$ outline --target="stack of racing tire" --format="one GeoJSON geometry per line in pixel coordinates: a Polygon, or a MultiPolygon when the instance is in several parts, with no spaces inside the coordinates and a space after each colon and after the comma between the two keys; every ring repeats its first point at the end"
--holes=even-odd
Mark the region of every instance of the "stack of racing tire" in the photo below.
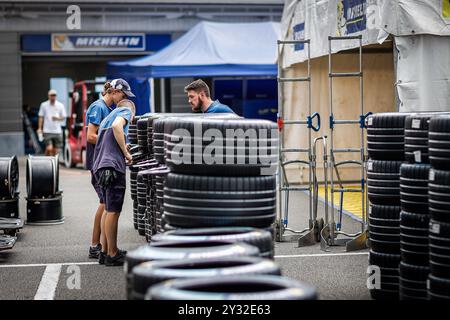
{"type": "Polygon", "coordinates": [[[152,160],[151,148],[148,143],[148,118],[153,114],[147,113],[143,115],[135,117],[129,127],[128,134],[128,142],[130,145],[130,154],[132,155],[133,163],[129,168],[130,172],[130,181],[131,197],[133,201],[133,223],[134,227],[141,236],[145,236],[145,219],[147,207],[147,181],[148,177],[143,172],[154,167],[155,163],[152,160]]]}
{"type": "Polygon", "coordinates": [[[428,295],[431,300],[450,300],[450,115],[439,115],[431,118],[429,122],[428,143],[429,160],[432,167],[429,176],[429,212],[430,216],[429,233],[429,254],[430,272],[428,280],[428,295]]]}
{"type": "Polygon", "coordinates": [[[130,150],[133,160],[133,164],[130,168],[130,179],[131,195],[133,202],[133,224],[139,235],[144,236],[147,242],[151,242],[151,236],[157,232],[163,232],[162,226],[163,222],[161,217],[162,213],[162,201],[165,175],[169,172],[164,164],[164,132],[154,134],[154,122],[161,118],[173,117],[194,116],[193,114],[150,113],[149,113],[135,117],[129,128],[129,136],[130,150]]]}
{"type": "Polygon", "coordinates": [[[270,228],[275,219],[276,211],[276,184],[275,171],[264,173],[277,165],[278,134],[275,124],[268,121],[234,118],[236,119],[202,118],[171,118],[166,120],[164,125],[166,166],[171,170],[167,176],[164,191],[164,219],[171,228],[243,227],[270,228]]]}
{"type": "Polygon", "coordinates": [[[405,159],[408,163],[402,164],[400,177],[401,199],[400,229],[401,241],[400,286],[400,300],[423,300],[428,299],[427,288],[427,280],[429,272],[429,256],[428,239],[429,217],[428,194],[428,182],[430,167],[428,159],[428,126],[432,114],[413,114],[406,118],[405,125],[405,159]]]}
{"type": "Polygon", "coordinates": [[[369,290],[373,299],[399,299],[399,281],[400,276],[399,267],[401,258],[400,253],[400,169],[404,160],[405,120],[410,114],[406,113],[379,113],[369,117],[367,121],[367,146],[370,159],[367,164],[367,190],[370,203],[369,214],[369,264],[379,267],[380,273],[380,281],[375,288],[369,290]]]}
{"type": "Polygon", "coordinates": [[[64,222],[62,203],[62,191],[59,187],[59,163],[58,156],[33,156],[29,155],[27,161],[26,168],[27,190],[27,224],[42,225],[60,224],[64,222]]]}
{"type": "Polygon", "coordinates": [[[127,298],[132,299],[186,299],[190,300],[204,299],[241,300],[251,298],[256,300],[273,299],[317,299],[316,289],[302,283],[282,277],[280,269],[273,261],[274,252],[271,226],[275,219],[275,178],[273,169],[277,165],[278,132],[275,124],[267,121],[241,119],[230,115],[179,117],[172,116],[159,116],[152,123],[153,154],[160,167],[152,170],[159,172],[150,179],[151,198],[156,198],[156,202],[150,204],[150,219],[156,226],[157,235],[152,234],[151,243],[127,254],[125,268],[127,283],[127,298]],[[231,131],[234,135],[226,136],[231,131]]]}
{"type": "Polygon", "coordinates": [[[16,233],[23,225],[19,215],[19,194],[18,190],[19,178],[19,167],[16,155],[11,157],[0,157],[0,231],[4,231],[0,236],[0,251],[12,249],[16,242],[16,233]]]}
{"type": "Polygon", "coordinates": [[[450,132],[450,114],[441,112],[411,114],[399,113],[374,115],[372,120],[368,121],[368,148],[370,157],[375,160],[368,161],[368,195],[371,202],[371,210],[369,218],[370,264],[379,266],[381,271],[381,289],[371,289],[371,296],[376,299],[396,299],[397,295],[395,288],[399,287],[399,299],[404,300],[450,300],[450,132]],[[401,141],[404,141],[404,159],[400,157],[401,141]],[[404,125],[403,135],[401,128],[402,121],[404,125]],[[399,280],[397,286],[396,276],[399,280]],[[397,198],[400,202],[399,208],[397,198]]]}

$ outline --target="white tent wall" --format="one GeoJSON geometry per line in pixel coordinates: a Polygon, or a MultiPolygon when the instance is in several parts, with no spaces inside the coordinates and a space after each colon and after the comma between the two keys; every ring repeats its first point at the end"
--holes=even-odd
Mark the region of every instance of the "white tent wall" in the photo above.
{"type": "Polygon", "coordinates": [[[396,50],[398,50],[397,71],[397,84],[396,82],[400,105],[400,111],[404,112],[417,111],[446,111],[450,110],[450,36],[420,35],[411,36],[395,37],[396,50]]]}
{"type": "MultiPolygon", "coordinates": [[[[363,68],[364,107],[366,112],[390,112],[395,111],[395,94],[394,87],[395,77],[393,63],[393,56],[391,52],[384,53],[369,53],[364,55],[363,68]]],[[[322,126],[319,135],[329,135],[329,96],[328,73],[328,56],[316,58],[311,61],[312,93],[312,112],[319,112],[322,118],[322,126]]],[[[336,119],[359,119],[359,78],[340,78],[333,81],[333,103],[336,119]]],[[[308,92],[306,83],[285,83],[284,88],[284,107],[286,119],[305,119],[308,115],[308,92]]],[[[356,147],[360,146],[360,130],[358,125],[339,125],[335,130],[335,148],[356,147]]],[[[306,147],[308,136],[304,126],[285,126],[286,148],[306,147]]],[[[358,71],[358,53],[343,53],[333,55],[334,72],[341,72],[358,71]]],[[[308,181],[308,169],[305,167],[292,165],[286,168],[289,182],[302,183],[308,181]]],[[[348,165],[340,168],[341,179],[349,181],[358,179],[361,168],[353,165],[348,165]]],[[[286,76],[291,77],[305,76],[307,71],[307,63],[299,63],[286,70],[286,76]]],[[[317,168],[318,178],[322,181],[322,174],[323,160],[320,145],[318,147],[317,168]]],[[[358,154],[336,154],[336,160],[349,159],[358,160],[358,154]]],[[[292,154],[287,154],[287,159],[294,159],[292,154]]],[[[298,157],[307,161],[306,157],[298,157]]],[[[316,132],[313,136],[319,136],[316,132]]]]}
{"type": "Polygon", "coordinates": [[[397,1],[385,1],[381,9],[381,25],[386,32],[394,36],[396,49],[398,53],[397,57],[396,84],[399,100],[400,111],[450,111],[450,1],[446,0],[399,0],[397,1]]]}

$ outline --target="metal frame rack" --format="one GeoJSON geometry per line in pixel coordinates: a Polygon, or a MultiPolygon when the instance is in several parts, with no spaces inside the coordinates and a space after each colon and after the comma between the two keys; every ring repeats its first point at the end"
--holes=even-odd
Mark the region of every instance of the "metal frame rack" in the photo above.
{"type": "Polygon", "coordinates": [[[363,87],[362,54],[362,35],[356,36],[328,37],[329,46],[328,59],[329,93],[330,131],[330,150],[329,159],[331,194],[331,215],[328,222],[328,214],[326,211],[326,224],[321,233],[321,248],[326,251],[329,246],[334,246],[345,245],[348,252],[366,248],[367,232],[367,197],[365,192],[366,172],[366,160],[364,139],[366,125],[365,120],[371,113],[364,114],[363,87]],[[360,89],[360,114],[359,119],[345,120],[336,120],[333,108],[333,78],[339,77],[358,77],[360,89]],[[333,72],[332,63],[332,41],[359,40],[359,72],[347,72],[337,73],[333,72]],[[342,217],[344,194],[348,192],[360,192],[362,203],[362,214],[361,231],[354,234],[349,234],[341,231],[342,217]],[[361,134],[361,144],[359,148],[334,148],[334,129],[339,125],[355,125],[359,125],[361,134]],[[349,164],[356,164],[361,167],[360,184],[360,189],[345,188],[340,178],[338,167],[349,164]],[[345,160],[337,162],[334,155],[338,153],[360,153],[360,160],[345,160]],[[336,225],[334,214],[334,193],[340,193],[339,223],[336,225]],[[335,181],[333,171],[335,171],[337,180],[339,187],[335,188],[335,181]],[[338,235],[344,235],[350,238],[337,238],[338,235]]]}
{"type": "Polygon", "coordinates": [[[317,210],[313,210],[313,192],[318,188],[314,188],[313,179],[315,176],[315,155],[312,149],[312,137],[311,130],[320,131],[320,115],[317,113],[312,113],[312,106],[310,48],[310,39],[306,40],[290,40],[277,42],[278,48],[278,116],[277,120],[280,140],[279,147],[279,165],[277,177],[278,187],[277,220],[275,224],[277,241],[299,241],[299,245],[310,245],[320,241],[319,235],[323,222],[317,221],[317,210]],[[308,85],[308,117],[304,120],[297,119],[293,120],[284,118],[283,84],[286,82],[306,82],[308,85]],[[298,45],[299,44],[307,45],[307,77],[283,77],[282,58],[284,45],[290,44],[298,45]],[[291,191],[302,192],[307,191],[309,195],[309,227],[299,231],[294,230],[288,227],[289,205],[289,194],[291,191]],[[305,125],[308,129],[308,148],[285,148],[284,129],[286,125],[305,125]],[[307,166],[309,170],[309,175],[308,184],[300,186],[292,186],[288,180],[285,167],[293,164],[298,164],[307,166]],[[285,153],[307,153],[308,157],[308,161],[298,159],[292,160],[286,160],[285,153]],[[317,125],[313,126],[314,119],[317,119],[317,125]],[[292,234],[284,234],[289,231],[292,234]]]}

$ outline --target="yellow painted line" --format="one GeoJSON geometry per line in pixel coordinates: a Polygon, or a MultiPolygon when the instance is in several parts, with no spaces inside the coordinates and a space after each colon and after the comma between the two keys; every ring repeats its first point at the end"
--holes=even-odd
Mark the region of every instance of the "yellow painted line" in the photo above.
{"type": "MultiPolygon", "coordinates": [[[[343,196],[343,210],[351,214],[360,219],[362,219],[362,196],[360,192],[345,192],[343,196]]],[[[340,208],[340,197],[341,193],[337,192],[334,195],[334,202],[335,208],[340,208]]],[[[320,197],[324,200],[325,198],[325,186],[319,186],[319,190],[318,192],[320,197]]],[[[352,189],[358,189],[361,187],[353,185],[354,186],[344,186],[345,188],[352,189]]],[[[329,185],[328,190],[328,198],[331,194],[331,188],[329,185]]],[[[335,185],[335,188],[338,188],[338,185],[335,185]]],[[[331,204],[331,200],[329,200],[329,204],[331,204]]]]}

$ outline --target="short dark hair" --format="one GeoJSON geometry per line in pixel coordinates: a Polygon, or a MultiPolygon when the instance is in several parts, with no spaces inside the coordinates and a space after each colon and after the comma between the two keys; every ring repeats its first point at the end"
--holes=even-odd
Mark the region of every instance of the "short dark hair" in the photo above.
{"type": "Polygon", "coordinates": [[[185,87],[184,90],[186,93],[191,90],[193,90],[197,93],[204,92],[206,97],[210,98],[210,90],[208,86],[203,80],[199,79],[197,79],[185,87]]]}

